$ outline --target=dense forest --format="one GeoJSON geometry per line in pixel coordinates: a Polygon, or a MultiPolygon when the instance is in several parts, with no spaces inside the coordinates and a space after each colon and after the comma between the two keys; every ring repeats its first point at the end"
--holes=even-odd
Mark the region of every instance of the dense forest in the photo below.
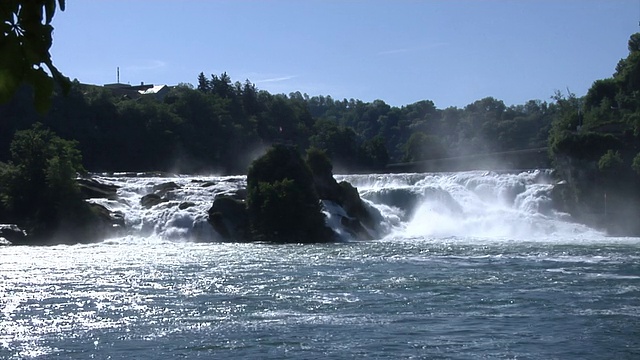
{"type": "Polygon", "coordinates": [[[201,72],[197,77],[197,85],[181,84],[169,88],[162,96],[146,95],[113,87],[89,85],[74,81],[66,95],[55,94],[48,113],[37,112],[33,105],[33,91],[27,86],[20,88],[11,100],[0,106],[0,162],[17,164],[21,161],[9,145],[17,132],[29,129],[48,129],[80,150],[83,169],[96,172],[115,171],[163,171],[187,173],[203,172],[225,174],[246,173],[250,163],[274,143],[296,146],[301,152],[311,149],[325,150],[338,172],[384,171],[387,164],[547,147],[559,179],[567,180],[567,186],[557,188],[557,205],[585,221],[607,223],[612,217],[626,219],[625,228],[638,230],[633,215],[639,206],[640,138],[640,34],[633,34],[628,42],[629,56],[618,63],[612,78],[596,80],[584,97],[557,92],[549,102],[533,100],[521,105],[506,106],[502,101],[491,97],[478,100],[462,108],[453,107],[438,109],[433,102],[427,100],[400,107],[391,106],[380,100],[368,102],[352,99],[337,100],[329,96],[311,96],[297,92],[289,94],[274,94],[258,89],[249,80],[234,83],[226,73],[207,76],[201,72]]]}
{"type": "Polygon", "coordinates": [[[381,171],[386,164],[546,146],[549,128],[558,108],[554,103],[532,100],[523,105],[507,106],[501,101],[490,97],[479,100],[461,109],[454,107],[438,110],[432,101],[423,101],[400,107],[392,107],[380,99],[369,103],[352,99],[335,100],[329,96],[310,96],[298,92],[289,94],[274,94],[258,89],[249,81],[233,83],[227,74],[205,76],[202,72],[197,79],[197,87],[187,84],[174,85],[164,96],[131,96],[107,87],[87,85],[75,81],[68,96],[55,95],[50,111],[43,116],[33,109],[30,88],[22,88],[10,103],[0,106],[0,161],[8,160],[8,144],[15,131],[26,129],[39,121],[65,139],[78,141],[84,160],[84,166],[91,171],[155,171],[245,173],[251,160],[273,143],[296,144],[302,151],[311,147],[326,150],[339,171],[381,171]]]}

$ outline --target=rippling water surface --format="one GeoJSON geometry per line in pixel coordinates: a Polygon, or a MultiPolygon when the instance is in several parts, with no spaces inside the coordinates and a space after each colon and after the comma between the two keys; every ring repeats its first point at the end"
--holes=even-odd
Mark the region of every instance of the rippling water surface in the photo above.
{"type": "Polygon", "coordinates": [[[389,238],[385,240],[321,245],[200,244],[137,238],[125,238],[92,245],[0,248],[0,358],[142,359],[183,358],[438,358],[640,359],[640,239],[558,239],[536,242],[463,238],[389,238]]]}

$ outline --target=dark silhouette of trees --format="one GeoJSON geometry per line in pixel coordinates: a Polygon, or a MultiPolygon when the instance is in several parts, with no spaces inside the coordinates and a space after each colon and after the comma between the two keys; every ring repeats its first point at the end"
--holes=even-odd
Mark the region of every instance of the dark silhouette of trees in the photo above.
{"type": "Polygon", "coordinates": [[[0,3],[0,31],[3,35],[0,39],[0,90],[0,104],[6,102],[12,98],[22,84],[29,84],[33,89],[34,99],[33,103],[36,109],[42,113],[49,109],[51,105],[51,98],[56,84],[62,88],[65,93],[69,90],[70,82],[53,64],[49,50],[52,44],[52,38],[53,28],[51,24],[58,3],[60,9],[65,10],[65,0],[5,0],[0,3]],[[45,67],[52,76],[52,79],[45,70],[45,67]]]}

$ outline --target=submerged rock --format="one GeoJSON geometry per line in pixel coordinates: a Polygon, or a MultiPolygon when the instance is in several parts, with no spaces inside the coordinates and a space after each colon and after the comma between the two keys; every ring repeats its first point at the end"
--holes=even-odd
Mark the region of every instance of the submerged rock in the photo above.
{"type": "Polygon", "coordinates": [[[173,197],[171,191],[182,188],[182,187],[174,182],[167,182],[160,184],[154,185],[152,188],[152,193],[143,196],[140,201],[140,204],[144,207],[148,209],[157,205],[163,203],[170,201],[173,197]]]}
{"type": "Polygon", "coordinates": [[[343,216],[341,219],[341,224],[351,235],[354,239],[361,240],[374,240],[375,238],[362,224],[358,219],[343,216]]]}

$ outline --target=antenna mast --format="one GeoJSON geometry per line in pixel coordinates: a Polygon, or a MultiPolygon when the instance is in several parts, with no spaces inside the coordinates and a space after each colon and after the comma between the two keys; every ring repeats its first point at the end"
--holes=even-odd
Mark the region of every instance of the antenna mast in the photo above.
{"type": "Polygon", "coordinates": [[[120,83],[120,78],[119,67],[117,67],[117,83],[120,83]]]}

